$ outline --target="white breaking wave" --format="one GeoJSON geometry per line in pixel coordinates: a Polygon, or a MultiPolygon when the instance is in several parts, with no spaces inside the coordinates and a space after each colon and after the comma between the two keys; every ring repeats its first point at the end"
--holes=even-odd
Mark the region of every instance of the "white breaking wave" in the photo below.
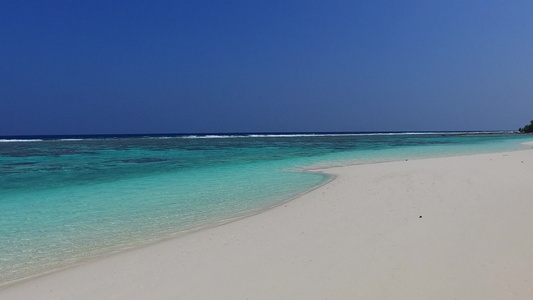
{"type": "Polygon", "coordinates": [[[248,137],[244,135],[203,135],[187,135],[189,136],[184,136],[180,138],[193,139],[207,139],[224,138],[239,138],[248,137]]]}
{"type": "Polygon", "coordinates": [[[195,139],[236,138],[283,138],[306,137],[319,137],[352,136],[381,136],[404,135],[447,135],[470,134],[479,134],[502,133],[512,133],[512,131],[479,131],[467,132],[463,131],[453,132],[444,132],[436,131],[434,132],[396,132],[356,133],[311,133],[279,134],[246,134],[224,135],[194,135],[180,136],[175,138],[195,139]]]}
{"type": "Polygon", "coordinates": [[[15,142],[40,142],[44,140],[40,139],[0,139],[0,142],[6,142],[4,143],[15,142]]]}
{"type": "MultiPolygon", "coordinates": [[[[498,134],[513,133],[516,131],[458,131],[454,132],[446,131],[435,131],[433,132],[376,132],[344,133],[283,133],[277,134],[273,133],[257,134],[224,134],[218,135],[214,134],[200,135],[194,135],[162,136],[151,137],[147,136],[141,138],[156,139],[219,139],[254,138],[284,138],[307,137],[324,137],[357,136],[383,136],[406,135],[456,135],[479,134],[498,134]]],[[[122,137],[107,137],[101,138],[89,137],[87,138],[65,138],[55,140],[57,141],[78,141],[103,140],[122,137]]],[[[41,142],[45,140],[41,139],[0,139],[0,143],[34,142],[41,142]]]]}

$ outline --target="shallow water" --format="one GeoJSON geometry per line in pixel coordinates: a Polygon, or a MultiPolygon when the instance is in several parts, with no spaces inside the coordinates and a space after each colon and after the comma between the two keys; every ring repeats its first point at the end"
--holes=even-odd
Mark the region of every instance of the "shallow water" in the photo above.
{"type": "Polygon", "coordinates": [[[62,138],[0,139],[0,284],[61,268],[103,255],[152,242],[254,213],[281,203],[326,181],[329,176],[322,174],[301,172],[305,169],[393,160],[517,150],[528,148],[519,143],[532,140],[527,136],[518,135],[452,134],[412,134],[326,134],[290,135],[189,136],[101,137],[62,138]]]}

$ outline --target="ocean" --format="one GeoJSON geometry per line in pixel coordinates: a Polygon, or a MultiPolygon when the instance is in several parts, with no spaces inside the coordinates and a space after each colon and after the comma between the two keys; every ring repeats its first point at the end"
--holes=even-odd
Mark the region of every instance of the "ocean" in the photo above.
{"type": "Polygon", "coordinates": [[[528,148],[520,143],[533,139],[529,136],[505,133],[466,132],[415,132],[411,133],[358,133],[188,135],[81,136],[8,137],[0,138],[0,285],[75,265],[93,259],[252,215],[285,202],[328,181],[330,177],[322,173],[307,171],[327,167],[421,158],[519,150],[528,148]]]}

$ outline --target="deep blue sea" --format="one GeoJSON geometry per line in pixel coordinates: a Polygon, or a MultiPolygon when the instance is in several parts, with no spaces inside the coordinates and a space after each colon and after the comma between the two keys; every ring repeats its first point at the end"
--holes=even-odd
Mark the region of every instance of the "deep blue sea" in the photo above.
{"type": "Polygon", "coordinates": [[[462,133],[365,133],[361,134],[275,134],[117,136],[46,137],[0,138],[0,284],[6,283],[63,268],[105,255],[121,251],[250,215],[284,202],[329,180],[327,175],[304,171],[310,169],[375,162],[526,149],[521,143],[533,140],[531,136],[510,134],[462,133]]]}

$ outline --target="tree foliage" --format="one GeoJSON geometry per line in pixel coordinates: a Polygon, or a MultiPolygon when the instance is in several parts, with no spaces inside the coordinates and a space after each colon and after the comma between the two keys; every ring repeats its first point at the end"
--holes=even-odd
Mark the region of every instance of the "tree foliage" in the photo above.
{"type": "Polygon", "coordinates": [[[524,127],[519,129],[520,132],[523,133],[533,133],[533,120],[531,120],[529,125],[524,126],[524,127]]]}

